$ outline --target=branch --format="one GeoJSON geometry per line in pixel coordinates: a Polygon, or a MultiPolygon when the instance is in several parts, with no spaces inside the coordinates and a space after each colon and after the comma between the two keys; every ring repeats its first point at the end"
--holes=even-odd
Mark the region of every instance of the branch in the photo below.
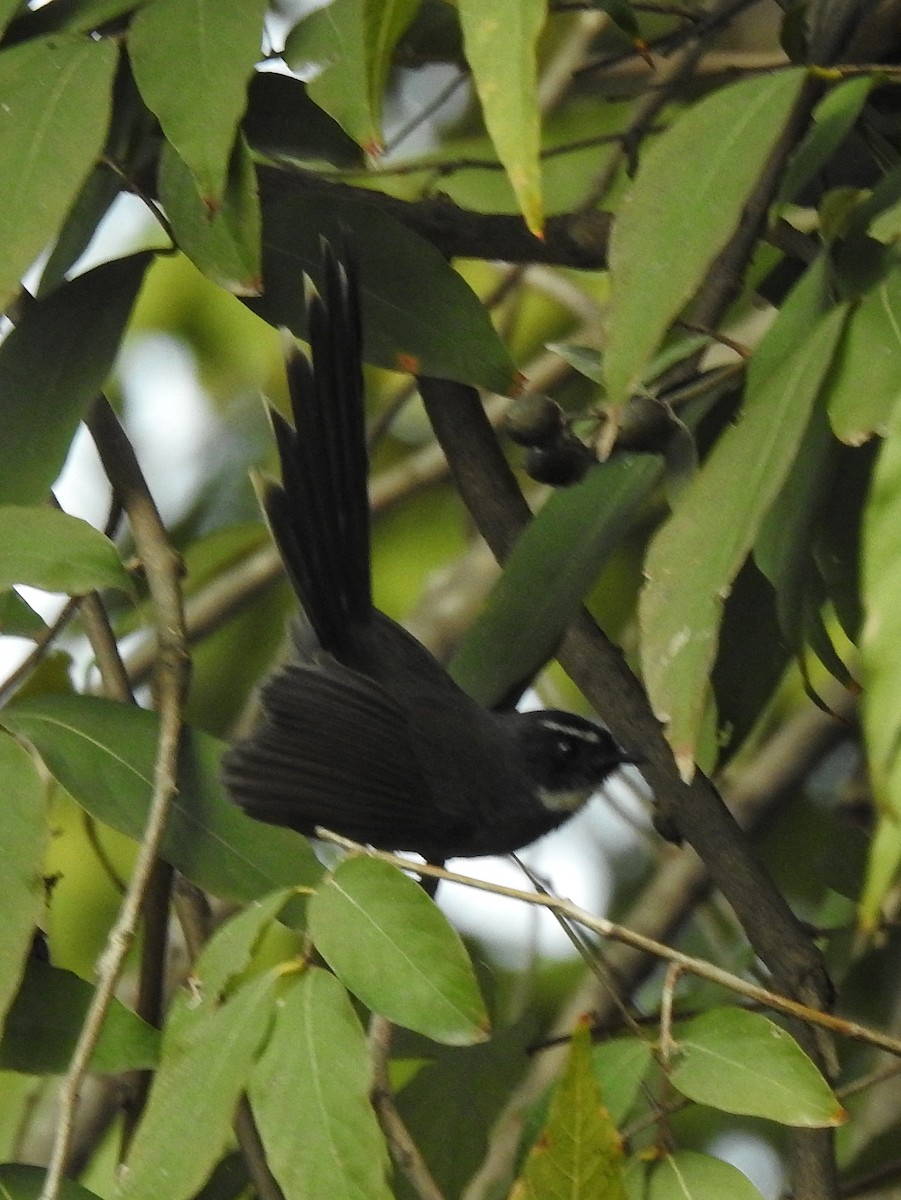
{"type": "Polygon", "coordinates": [[[394,1026],[385,1018],[373,1013],[369,1027],[369,1036],[373,1065],[373,1082],[370,1094],[372,1104],[394,1161],[421,1200],[445,1200],[418,1148],[409,1133],[396,1107],[388,1073],[394,1026]]]}
{"type": "Polygon", "coordinates": [[[302,171],[259,164],[258,175],[264,211],[267,199],[281,194],[314,195],[326,204],[331,199],[347,199],[379,209],[432,243],[447,257],[468,257],[526,263],[540,263],[584,269],[602,269],[606,264],[607,245],[612,219],[608,212],[595,211],[549,217],[541,240],[529,233],[521,216],[476,213],[462,208],[446,197],[414,201],[402,200],[370,189],[356,188],[302,171]]]}
{"type": "Polygon", "coordinates": [[[87,422],[109,478],[129,519],[155,605],[159,663],[155,679],[160,728],[149,817],[128,889],[98,965],[98,981],[59,1094],[59,1123],[40,1200],[57,1200],[63,1181],[72,1140],[78,1096],[138,926],[143,900],[154,871],[169,809],[177,790],[177,763],[181,726],[181,710],[188,679],[189,661],[179,582],[180,564],[166,537],[166,533],[131,446],[107,401],[101,397],[94,405],[87,422]]]}
{"type": "Polygon", "coordinates": [[[540,893],[529,892],[454,872],[433,865],[410,861],[401,856],[362,845],[324,828],[318,826],[315,835],[352,853],[377,858],[404,871],[470,887],[550,910],[602,937],[611,939],[658,959],[675,965],[681,970],[719,986],[755,1003],[808,1024],[876,1047],[901,1058],[901,1039],[864,1025],[809,1006],[782,994],[749,982],[713,964],[686,954],[672,947],[604,918],[591,914],[571,901],[540,893]]]}

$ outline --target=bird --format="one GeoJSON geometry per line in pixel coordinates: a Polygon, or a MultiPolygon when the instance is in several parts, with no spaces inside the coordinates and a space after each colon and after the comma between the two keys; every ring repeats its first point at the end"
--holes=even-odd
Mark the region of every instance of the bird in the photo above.
{"type": "Polygon", "coordinates": [[[350,247],[323,244],[322,292],[307,286],[309,358],[295,341],[285,360],[293,423],[270,407],[282,479],[257,481],[259,499],[301,610],[293,627],[291,656],[261,686],[259,721],[249,734],[234,742],[223,756],[223,779],[229,796],[251,817],[313,836],[323,827],[353,841],[385,850],[415,852],[430,862],[515,852],[568,820],[618,767],[641,759],[622,748],[602,724],[562,710],[491,711],[466,694],[422,644],[373,604],[361,305],[357,263],[350,247]]]}

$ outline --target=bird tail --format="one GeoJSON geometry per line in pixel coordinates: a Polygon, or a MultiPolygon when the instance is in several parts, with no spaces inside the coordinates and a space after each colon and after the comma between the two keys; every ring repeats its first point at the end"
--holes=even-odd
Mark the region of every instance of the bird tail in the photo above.
{"type": "Polygon", "coordinates": [[[353,627],[368,618],[371,608],[370,528],[359,286],[355,262],[346,250],[340,257],[324,242],[324,284],[321,294],[310,293],[307,304],[310,359],[295,346],[286,363],[294,426],[273,409],[271,415],[281,466],[282,483],[266,482],[261,490],[261,500],[291,583],[321,646],[342,660],[348,650],[347,640],[353,627]]]}

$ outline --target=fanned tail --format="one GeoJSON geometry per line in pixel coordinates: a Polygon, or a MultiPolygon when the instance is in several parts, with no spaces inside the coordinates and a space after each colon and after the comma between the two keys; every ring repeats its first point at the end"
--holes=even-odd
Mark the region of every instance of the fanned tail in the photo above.
{"type": "Polygon", "coordinates": [[[285,567],[319,643],[341,661],[351,652],[347,640],[354,626],[366,621],[371,613],[370,535],[359,287],[355,263],[346,251],[339,257],[324,243],[324,285],[322,294],[308,297],[308,331],[312,360],[298,350],[288,359],[287,370],[295,427],[273,410],[271,416],[281,463],[282,484],[267,483],[262,492],[262,501],[285,567]]]}

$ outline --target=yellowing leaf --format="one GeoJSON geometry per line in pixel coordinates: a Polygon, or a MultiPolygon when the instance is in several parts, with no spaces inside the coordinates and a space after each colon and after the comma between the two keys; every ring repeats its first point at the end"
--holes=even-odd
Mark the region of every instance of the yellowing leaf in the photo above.
{"type": "Polygon", "coordinates": [[[511,1193],[510,1200],[611,1200],[627,1200],[622,1170],[622,1150],[618,1132],[605,1108],[592,1064],[590,1037],[587,1025],[581,1024],[573,1035],[564,1072],[552,1096],[547,1121],[539,1138],[531,1150],[522,1172],[511,1193]]]}
{"type": "Polygon", "coordinates": [[[539,236],[543,226],[543,209],[540,173],[540,116],[537,104],[537,41],[546,19],[546,0],[461,0],[458,5],[466,57],[472,70],[487,129],[500,159],[506,170],[528,228],[539,236]]]}

